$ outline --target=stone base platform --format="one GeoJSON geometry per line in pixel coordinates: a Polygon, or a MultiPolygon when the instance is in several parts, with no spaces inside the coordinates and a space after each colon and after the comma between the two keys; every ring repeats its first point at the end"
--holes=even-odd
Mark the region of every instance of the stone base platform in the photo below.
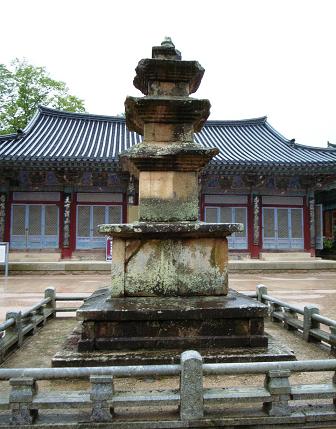
{"type": "Polygon", "coordinates": [[[264,333],[264,318],[268,312],[266,306],[230,289],[228,296],[196,297],[168,297],[162,298],[146,297],[109,298],[109,289],[100,289],[88,298],[77,312],[77,318],[83,320],[68,339],[62,351],[55,355],[52,361],[52,366],[90,366],[156,364],[179,362],[181,352],[188,349],[195,349],[201,353],[206,362],[217,362],[287,360],[295,359],[293,353],[270,338],[264,333]]]}
{"type": "MultiPolygon", "coordinates": [[[[56,353],[52,359],[52,367],[80,367],[138,365],[148,365],[179,364],[181,351],[176,349],[156,350],[120,351],[108,351],[78,352],[78,343],[80,339],[81,331],[80,325],[73,332],[64,345],[62,350],[56,353]]],[[[296,360],[294,353],[286,346],[278,342],[273,336],[267,336],[268,340],[268,346],[259,348],[217,348],[205,349],[197,348],[197,350],[203,357],[205,363],[253,362],[281,361],[296,360]]]]}
{"type": "Polygon", "coordinates": [[[77,319],[82,320],[82,330],[81,337],[78,343],[78,351],[84,351],[151,350],[175,349],[182,350],[198,348],[206,349],[216,347],[267,347],[267,338],[264,334],[264,318],[267,314],[267,309],[265,305],[232,290],[226,296],[160,297],[136,297],[110,298],[110,289],[100,289],[92,294],[77,311],[77,319]]]}

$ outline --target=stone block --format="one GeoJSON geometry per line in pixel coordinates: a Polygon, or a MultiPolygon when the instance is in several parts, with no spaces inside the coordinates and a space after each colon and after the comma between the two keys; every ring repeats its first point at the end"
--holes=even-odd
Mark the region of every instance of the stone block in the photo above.
{"type": "Polygon", "coordinates": [[[180,221],[196,221],[198,217],[198,180],[196,172],[164,171],[142,171],[139,177],[139,198],[140,210],[139,215],[141,221],[157,222],[180,221]]]}
{"type": "MultiPolygon", "coordinates": [[[[124,296],[182,296],[205,295],[226,295],[228,290],[227,277],[227,238],[203,238],[201,239],[148,240],[139,242],[132,240],[127,241],[127,258],[125,258],[124,287],[124,296]]],[[[114,280],[119,285],[113,287],[121,292],[122,288],[122,275],[114,280]]]]}

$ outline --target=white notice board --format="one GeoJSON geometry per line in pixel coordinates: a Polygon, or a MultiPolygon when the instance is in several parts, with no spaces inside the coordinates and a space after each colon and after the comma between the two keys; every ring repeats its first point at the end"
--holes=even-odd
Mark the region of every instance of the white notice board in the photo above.
{"type": "Polygon", "coordinates": [[[0,264],[3,264],[5,267],[5,276],[8,276],[8,255],[9,243],[7,242],[0,242],[0,264]]]}

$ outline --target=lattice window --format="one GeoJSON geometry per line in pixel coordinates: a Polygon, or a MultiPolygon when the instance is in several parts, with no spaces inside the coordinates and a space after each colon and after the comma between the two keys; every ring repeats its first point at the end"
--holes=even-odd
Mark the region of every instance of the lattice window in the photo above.
{"type": "Polygon", "coordinates": [[[114,224],[115,223],[119,224],[120,223],[122,222],[122,207],[120,206],[109,206],[108,211],[108,223],[114,224]]]}
{"type": "Polygon", "coordinates": [[[303,238],[303,226],[302,213],[302,209],[291,209],[291,218],[292,234],[292,238],[296,238],[300,239],[303,238]]]}
{"type": "Polygon", "coordinates": [[[97,228],[99,224],[103,224],[106,222],[105,219],[105,206],[93,206],[93,236],[96,237],[101,237],[101,234],[99,234],[98,229],[99,228],[97,228]]]}
{"type": "Polygon", "coordinates": [[[39,236],[42,234],[42,230],[41,232],[42,227],[41,223],[42,207],[41,205],[30,205],[29,208],[29,220],[28,229],[29,235],[35,236],[33,235],[39,236]]]}
{"type": "Polygon", "coordinates": [[[275,228],[274,209],[272,208],[264,208],[263,211],[263,217],[264,237],[269,238],[275,238],[275,228]]]}
{"type": "Polygon", "coordinates": [[[218,222],[217,218],[217,214],[218,208],[214,207],[207,207],[205,210],[205,221],[209,223],[216,223],[218,222]]]}
{"type": "Polygon", "coordinates": [[[13,211],[12,233],[14,235],[25,235],[25,220],[26,206],[22,205],[13,205],[12,209],[13,211]]]}
{"type": "Polygon", "coordinates": [[[90,237],[90,206],[78,206],[78,217],[77,222],[78,220],[78,226],[77,228],[78,232],[78,236],[83,237],[90,237]]]}
{"type": "Polygon", "coordinates": [[[279,208],[277,211],[278,221],[278,238],[288,238],[289,236],[289,232],[288,213],[288,209],[283,208],[279,208]]]}
{"type": "Polygon", "coordinates": [[[45,235],[57,235],[58,233],[58,207],[54,205],[46,205],[45,208],[45,235]]]}
{"type": "Polygon", "coordinates": [[[220,222],[223,223],[231,223],[232,221],[232,209],[229,207],[221,207],[220,210],[220,222]]]}
{"type": "Polygon", "coordinates": [[[244,226],[244,230],[243,232],[235,233],[235,236],[238,237],[246,237],[247,232],[246,223],[246,208],[241,208],[237,207],[236,209],[235,207],[235,217],[234,222],[238,223],[242,223],[244,226]]]}

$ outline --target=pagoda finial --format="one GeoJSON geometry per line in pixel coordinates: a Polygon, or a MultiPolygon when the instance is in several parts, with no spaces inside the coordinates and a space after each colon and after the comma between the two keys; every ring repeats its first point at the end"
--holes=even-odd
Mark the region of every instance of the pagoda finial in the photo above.
{"type": "Polygon", "coordinates": [[[171,39],[171,37],[167,36],[166,36],[163,41],[162,40],[161,46],[168,47],[176,48],[175,47],[175,46],[171,39]]]}
{"type": "Polygon", "coordinates": [[[154,46],[152,49],[152,58],[158,59],[177,60],[181,60],[181,52],[176,49],[175,46],[170,37],[166,36],[159,46],[154,46]]]}

